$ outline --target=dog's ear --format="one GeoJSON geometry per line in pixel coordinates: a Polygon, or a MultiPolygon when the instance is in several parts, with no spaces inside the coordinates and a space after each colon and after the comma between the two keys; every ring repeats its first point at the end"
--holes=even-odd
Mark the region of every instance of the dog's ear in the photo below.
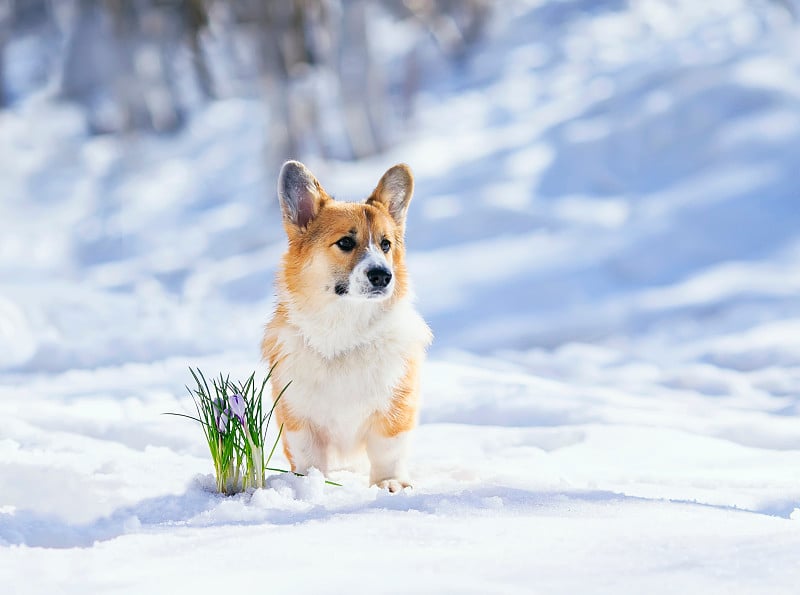
{"type": "Polygon", "coordinates": [[[409,167],[404,164],[398,164],[386,171],[368,200],[367,204],[382,204],[389,212],[397,224],[403,227],[405,223],[407,209],[413,194],[414,185],[413,176],[409,167]]]}
{"type": "Polygon", "coordinates": [[[307,228],[308,224],[316,217],[327,196],[319,183],[310,170],[298,161],[287,161],[282,167],[278,181],[278,195],[285,222],[302,229],[307,228]]]}

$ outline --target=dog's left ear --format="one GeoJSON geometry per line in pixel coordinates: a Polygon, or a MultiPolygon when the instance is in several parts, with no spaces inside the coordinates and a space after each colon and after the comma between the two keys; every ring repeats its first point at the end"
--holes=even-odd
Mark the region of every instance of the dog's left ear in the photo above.
{"type": "Polygon", "coordinates": [[[389,212],[397,224],[404,227],[407,210],[413,194],[414,184],[413,176],[409,167],[405,164],[398,164],[386,171],[368,200],[367,204],[382,204],[389,212]]]}

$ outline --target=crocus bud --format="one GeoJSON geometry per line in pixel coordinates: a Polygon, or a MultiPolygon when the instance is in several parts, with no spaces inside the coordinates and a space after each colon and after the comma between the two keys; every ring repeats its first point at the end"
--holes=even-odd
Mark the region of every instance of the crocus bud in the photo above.
{"type": "Polygon", "coordinates": [[[243,424],[245,423],[245,417],[246,403],[242,395],[234,393],[234,394],[228,396],[228,402],[231,410],[236,418],[243,424]]]}
{"type": "Polygon", "coordinates": [[[221,399],[217,399],[213,404],[214,409],[216,416],[217,427],[220,433],[225,433],[227,429],[229,419],[231,411],[229,407],[224,407],[224,403],[221,399]]]}

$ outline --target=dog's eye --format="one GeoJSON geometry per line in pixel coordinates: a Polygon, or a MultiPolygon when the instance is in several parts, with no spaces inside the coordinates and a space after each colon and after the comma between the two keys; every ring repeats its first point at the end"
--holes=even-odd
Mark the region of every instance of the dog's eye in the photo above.
{"type": "Polygon", "coordinates": [[[349,252],[355,248],[356,244],[352,237],[348,236],[344,236],[335,243],[342,251],[349,252]]]}
{"type": "Polygon", "coordinates": [[[391,244],[389,240],[385,239],[383,239],[380,244],[381,248],[382,249],[384,253],[386,253],[390,250],[391,246],[391,244]]]}

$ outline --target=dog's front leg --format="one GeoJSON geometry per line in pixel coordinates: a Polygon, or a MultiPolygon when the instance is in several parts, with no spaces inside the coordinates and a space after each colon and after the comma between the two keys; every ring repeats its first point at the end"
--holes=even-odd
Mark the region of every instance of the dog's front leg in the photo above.
{"type": "Polygon", "coordinates": [[[319,470],[326,476],[329,468],[328,444],[322,435],[309,425],[305,425],[297,430],[284,432],[283,437],[286,454],[289,459],[293,472],[305,475],[312,467],[319,470]]]}
{"type": "Polygon", "coordinates": [[[370,481],[371,485],[376,485],[382,489],[387,489],[391,492],[396,492],[410,486],[406,462],[410,432],[406,431],[387,437],[374,429],[367,437],[367,453],[371,464],[370,481]]]}

